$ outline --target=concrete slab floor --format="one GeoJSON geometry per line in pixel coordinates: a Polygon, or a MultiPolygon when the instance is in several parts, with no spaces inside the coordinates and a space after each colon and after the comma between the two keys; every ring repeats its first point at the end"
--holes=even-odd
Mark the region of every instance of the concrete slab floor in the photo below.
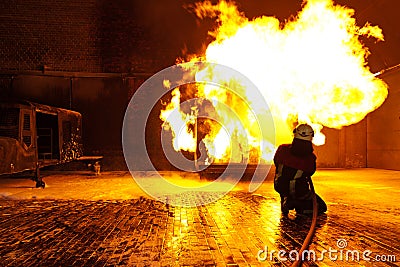
{"type": "MultiPolygon", "coordinates": [[[[247,192],[248,183],[242,181],[229,193],[223,196],[218,191],[164,192],[170,199],[193,203],[199,200],[221,198],[208,204],[195,207],[181,207],[154,200],[138,186],[127,172],[104,172],[100,177],[87,172],[43,172],[43,179],[46,183],[46,189],[34,189],[34,182],[24,177],[10,179],[1,177],[0,182],[0,266],[227,266],[290,266],[291,260],[300,248],[311,223],[311,218],[292,215],[288,218],[282,218],[280,212],[279,195],[273,191],[271,176],[253,193],[247,192]]],[[[317,192],[328,204],[328,214],[318,217],[317,230],[309,250],[311,257],[307,258],[303,266],[399,266],[400,256],[400,172],[374,169],[321,169],[312,177],[317,192]]],[[[196,175],[164,172],[165,176],[179,184],[189,183],[194,187],[203,184],[196,175]]],[[[155,173],[139,173],[150,180],[154,178],[155,173]]]]}

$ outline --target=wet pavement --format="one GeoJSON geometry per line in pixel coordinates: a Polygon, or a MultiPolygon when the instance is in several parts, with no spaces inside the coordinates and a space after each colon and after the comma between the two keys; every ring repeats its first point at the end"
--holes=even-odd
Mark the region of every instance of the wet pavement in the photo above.
{"type": "MultiPolygon", "coordinates": [[[[27,179],[0,179],[0,266],[245,266],[290,266],[301,246],[311,224],[311,218],[290,214],[289,218],[281,217],[278,195],[272,190],[272,182],[270,178],[254,193],[246,192],[247,183],[241,183],[231,192],[210,204],[193,207],[180,207],[152,199],[138,187],[127,172],[111,172],[96,176],[86,172],[54,173],[44,173],[45,189],[36,189],[33,182],[27,179]]],[[[317,229],[303,266],[400,266],[400,172],[369,169],[352,170],[318,170],[313,179],[318,194],[322,196],[328,206],[328,213],[318,218],[317,229]]],[[[175,198],[187,202],[195,202],[199,199],[212,198],[221,192],[194,191],[167,195],[170,199],[175,198]]],[[[182,175],[186,179],[197,179],[182,175]]]]}

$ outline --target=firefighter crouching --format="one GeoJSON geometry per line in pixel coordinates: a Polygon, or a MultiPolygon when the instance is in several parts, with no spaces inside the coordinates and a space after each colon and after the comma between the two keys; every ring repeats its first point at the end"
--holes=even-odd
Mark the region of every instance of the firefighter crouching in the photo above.
{"type": "MultiPolygon", "coordinates": [[[[281,200],[281,207],[282,215],[286,216],[290,210],[295,209],[297,214],[312,214],[313,207],[312,200],[312,194],[309,183],[311,176],[316,172],[316,157],[313,151],[312,141],[314,134],[312,127],[306,124],[300,124],[293,130],[294,138],[292,144],[284,144],[279,146],[274,157],[274,162],[276,169],[274,181],[274,189],[280,194],[281,200]]],[[[316,194],[319,214],[326,212],[327,207],[324,201],[316,194]]]]}

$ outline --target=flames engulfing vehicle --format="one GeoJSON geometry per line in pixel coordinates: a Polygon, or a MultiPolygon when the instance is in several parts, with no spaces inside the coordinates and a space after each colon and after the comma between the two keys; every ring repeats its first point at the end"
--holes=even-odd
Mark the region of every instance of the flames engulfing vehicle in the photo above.
{"type": "Polygon", "coordinates": [[[22,100],[14,100],[0,103],[0,174],[10,174],[30,170],[35,171],[35,175],[36,187],[44,187],[44,183],[41,179],[39,173],[39,168],[46,166],[59,164],[78,159],[82,154],[81,129],[81,114],[74,111],[30,102],[22,100]]]}

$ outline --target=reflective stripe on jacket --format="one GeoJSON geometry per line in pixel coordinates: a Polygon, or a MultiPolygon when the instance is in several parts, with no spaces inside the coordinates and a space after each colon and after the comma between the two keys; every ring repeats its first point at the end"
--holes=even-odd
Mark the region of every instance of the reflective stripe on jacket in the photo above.
{"type": "Polygon", "coordinates": [[[308,180],[314,173],[316,169],[316,156],[312,153],[303,157],[294,156],[291,152],[291,145],[281,145],[275,154],[274,161],[276,168],[274,183],[275,190],[282,195],[291,197],[297,199],[301,199],[308,198],[310,194],[310,190],[308,180]]]}

